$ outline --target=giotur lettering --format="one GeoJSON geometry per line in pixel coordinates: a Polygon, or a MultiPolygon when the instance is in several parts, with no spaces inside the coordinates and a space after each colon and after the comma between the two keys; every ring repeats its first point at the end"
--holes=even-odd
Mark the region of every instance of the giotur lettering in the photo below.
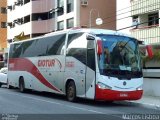
{"type": "Polygon", "coordinates": [[[38,67],[54,67],[55,63],[55,60],[53,59],[49,59],[47,60],[38,60],[38,67]]]}

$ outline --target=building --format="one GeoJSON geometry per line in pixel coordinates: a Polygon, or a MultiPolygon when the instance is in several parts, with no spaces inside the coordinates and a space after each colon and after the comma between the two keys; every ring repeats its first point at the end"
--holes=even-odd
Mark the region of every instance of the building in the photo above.
{"type": "Polygon", "coordinates": [[[158,0],[131,0],[131,12],[133,20],[133,24],[136,25],[131,31],[131,33],[132,35],[140,40],[145,41],[147,43],[155,43],[160,42],[160,18],[159,20],[160,12],[160,1],[158,0]]]}
{"type": "Polygon", "coordinates": [[[7,45],[6,38],[7,40],[7,31],[6,27],[7,17],[7,12],[6,8],[7,4],[7,0],[0,0],[0,25],[1,23],[0,30],[0,52],[2,52],[6,49],[7,45]]]}
{"type": "Polygon", "coordinates": [[[7,40],[11,42],[13,40],[30,38],[38,36],[55,31],[68,29],[74,27],[87,27],[102,28],[116,30],[116,0],[101,0],[100,2],[96,0],[8,0],[8,6],[7,4],[8,12],[8,28],[7,26],[8,33],[7,40]],[[95,20],[99,17],[103,19],[103,24],[99,25],[99,26],[95,24],[95,20]],[[112,15],[112,17],[108,16],[112,15]]]}
{"type": "Polygon", "coordinates": [[[129,26],[132,26],[132,17],[128,17],[131,16],[131,5],[130,0],[117,0],[117,10],[116,14],[117,20],[116,19],[117,23],[117,30],[119,30],[119,31],[127,34],[131,34],[130,31],[131,27],[130,29],[129,26]]]}

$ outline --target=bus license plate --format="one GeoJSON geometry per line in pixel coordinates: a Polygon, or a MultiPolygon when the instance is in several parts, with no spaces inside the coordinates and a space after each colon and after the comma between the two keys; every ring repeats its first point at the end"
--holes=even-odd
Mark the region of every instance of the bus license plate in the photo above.
{"type": "Polygon", "coordinates": [[[128,97],[128,94],[126,93],[120,93],[120,97],[128,97]]]}

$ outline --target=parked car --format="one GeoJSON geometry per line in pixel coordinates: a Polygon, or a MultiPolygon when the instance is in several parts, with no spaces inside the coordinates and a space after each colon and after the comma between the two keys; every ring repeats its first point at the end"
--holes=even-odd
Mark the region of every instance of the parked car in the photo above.
{"type": "Polygon", "coordinates": [[[3,85],[7,84],[7,74],[8,70],[7,67],[4,67],[0,69],[0,87],[3,85]]]}

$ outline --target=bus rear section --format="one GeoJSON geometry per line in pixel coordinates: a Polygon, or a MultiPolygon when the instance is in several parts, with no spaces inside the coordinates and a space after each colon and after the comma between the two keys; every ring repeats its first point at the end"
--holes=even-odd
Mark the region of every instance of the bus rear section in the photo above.
{"type": "Polygon", "coordinates": [[[125,36],[113,35],[97,34],[97,37],[99,37],[99,40],[97,40],[97,63],[98,69],[96,73],[96,95],[95,99],[100,100],[107,100],[111,101],[118,100],[137,100],[141,98],[143,93],[142,84],[143,86],[142,68],[141,64],[141,60],[137,40],[133,38],[125,36]]]}

